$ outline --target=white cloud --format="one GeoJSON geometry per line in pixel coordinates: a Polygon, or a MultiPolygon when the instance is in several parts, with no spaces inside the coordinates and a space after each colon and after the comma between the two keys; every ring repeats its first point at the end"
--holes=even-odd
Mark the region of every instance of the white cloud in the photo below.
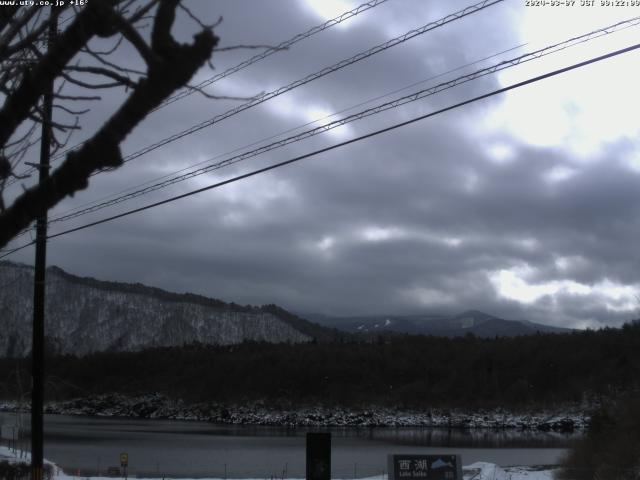
{"type": "Polygon", "coordinates": [[[615,311],[632,311],[638,309],[638,296],[640,291],[637,286],[623,285],[614,283],[607,279],[604,280],[604,281],[598,284],[596,288],[601,295],[607,299],[606,304],[607,309],[615,311]]]}
{"type": "Polygon", "coordinates": [[[377,242],[406,237],[406,233],[401,230],[397,228],[389,227],[385,228],[381,227],[369,227],[364,229],[361,233],[361,237],[366,241],[371,242],[377,242]]]}
{"type": "MultiPolygon", "coordinates": [[[[355,7],[355,5],[351,2],[343,0],[306,0],[302,3],[314,12],[313,13],[325,20],[329,20],[336,17],[345,12],[355,7]]],[[[350,20],[338,24],[338,28],[345,28],[350,20]]]]}
{"type": "Polygon", "coordinates": [[[625,165],[631,170],[635,173],[640,173],[640,144],[637,148],[630,152],[625,155],[622,160],[624,165],[625,165]]]}
{"type": "Polygon", "coordinates": [[[566,270],[570,268],[571,264],[572,263],[570,258],[566,257],[557,257],[554,262],[557,268],[561,270],[566,270]]]}
{"type": "Polygon", "coordinates": [[[560,165],[552,168],[547,171],[544,175],[544,179],[546,182],[551,184],[558,183],[568,180],[574,176],[577,173],[575,169],[560,165]]]}
{"type": "Polygon", "coordinates": [[[402,228],[393,226],[391,227],[369,226],[359,231],[356,235],[356,241],[363,240],[366,242],[380,242],[398,240],[413,240],[433,244],[438,244],[453,248],[458,247],[463,243],[463,239],[457,237],[444,234],[431,232],[427,230],[402,228]]]}
{"type": "Polygon", "coordinates": [[[329,236],[325,236],[316,244],[319,249],[323,251],[327,251],[331,249],[335,244],[335,240],[333,237],[329,236]]]}
{"type": "MultiPolygon", "coordinates": [[[[294,95],[284,95],[273,100],[267,103],[269,110],[278,116],[286,119],[290,119],[296,122],[300,122],[294,127],[296,131],[287,131],[286,136],[292,135],[321,126],[328,124],[343,117],[343,115],[336,115],[331,112],[330,108],[318,104],[310,103],[308,99],[304,99],[298,98],[294,95]]],[[[319,135],[328,135],[340,138],[345,138],[351,135],[353,132],[351,125],[343,125],[338,127],[335,127],[319,135]]]]}
{"type": "MultiPolygon", "coordinates": [[[[343,117],[341,116],[332,114],[330,110],[327,108],[315,105],[311,105],[302,109],[302,115],[306,121],[313,124],[305,128],[309,129],[328,124],[343,117]]],[[[352,132],[352,127],[349,125],[341,125],[343,126],[335,127],[328,131],[328,135],[334,136],[340,138],[347,138],[352,132]]]]}
{"type": "Polygon", "coordinates": [[[502,105],[490,112],[486,120],[486,126],[490,131],[503,132],[508,132],[519,141],[538,147],[547,147],[559,144],[567,138],[571,131],[571,120],[566,108],[566,98],[556,89],[537,86],[535,90],[508,92],[503,99],[502,105]]]}
{"type": "Polygon", "coordinates": [[[485,150],[488,157],[492,162],[499,164],[504,164],[509,163],[514,160],[515,156],[515,150],[513,146],[505,143],[496,143],[491,145],[487,146],[485,150]]]}
{"type": "Polygon", "coordinates": [[[527,250],[534,250],[539,247],[539,243],[537,239],[532,237],[523,237],[521,238],[517,238],[512,241],[513,244],[518,247],[527,250]]]}
{"type": "Polygon", "coordinates": [[[553,281],[536,284],[527,283],[524,277],[531,272],[530,267],[526,266],[513,269],[505,269],[489,273],[489,279],[500,296],[526,304],[530,304],[534,303],[544,296],[553,296],[561,292],[577,295],[588,295],[591,291],[590,287],[578,283],[570,280],[553,281]]]}
{"type": "MultiPolygon", "coordinates": [[[[509,132],[516,140],[538,147],[558,146],[567,151],[575,161],[593,160],[609,143],[622,139],[636,139],[640,131],[640,125],[633,119],[640,106],[640,95],[637,90],[640,79],[640,70],[636,68],[639,58],[637,51],[614,58],[526,86],[506,93],[502,98],[502,103],[490,113],[486,127],[489,132],[509,132]]],[[[516,29],[522,41],[530,42],[527,52],[613,23],[638,14],[634,9],[584,8],[559,9],[523,8],[517,18],[516,29]]],[[[584,43],[558,53],[505,70],[498,75],[500,83],[505,86],[624,47],[636,42],[638,26],[584,43]]]]}
{"type": "MultiPolygon", "coordinates": [[[[625,285],[613,282],[606,278],[592,285],[583,284],[570,279],[552,280],[538,283],[528,282],[526,277],[530,277],[535,273],[535,269],[525,264],[513,268],[497,270],[489,273],[488,277],[499,296],[525,304],[534,304],[543,297],[550,296],[556,305],[559,297],[565,295],[575,295],[585,297],[590,296],[594,302],[605,306],[607,310],[618,312],[634,311],[637,307],[637,297],[640,290],[639,285],[625,285]]],[[[556,265],[568,267],[569,259],[556,259],[556,265]]]]}
{"type": "MultiPolygon", "coordinates": [[[[273,208],[275,203],[285,201],[289,202],[298,198],[298,193],[293,183],[283,178],[265,176],[248,179],[244,182],[234,182],[215,190],[217,197],[234,208],[236,218],[243,216],[249,218],[250,214],[260,213],[273,208]]],[[[193,182],[198,187],[209,185],[226,177],[210,175],[203,175],[193,179],[188,188],[193,188],[193,182]]],[[[212,198],[205,195],[192,200],[208,204],[212,198]]]]}
{"type": "Polygon", "coordinates": [[[471,194],[475,193],[478,189],[480,184],[480,176],[475,171],[471,170],[467,170],[462,172],[462,183],[463,189],[466,193],[471,194]]]}

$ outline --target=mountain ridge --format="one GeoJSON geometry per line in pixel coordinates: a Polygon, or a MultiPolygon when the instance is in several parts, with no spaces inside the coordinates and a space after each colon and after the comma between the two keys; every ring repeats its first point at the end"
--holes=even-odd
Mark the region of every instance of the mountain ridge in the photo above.
{"type": "Polygon", "coordinates": [[[176,302],[188,301],[206,306],[226,307],[230,307],[239,311],[250,311],[261,307],[247,305],[243,306],[232,302],[225,302],[219,299],[198,294],[187,292],[182,293],[174,292],[157,287],[150,286],[137,282],[122,282],[102,280],[91,277],[85,277],[72,274],[55,265],[47,267],[47,272],[52,274],[61,276],[70,282],[80,285],[89,286],[94,286],[101,289],[127,293],[133,291],[141,294],[160,297],[165,301],[176,302]]]}
{"type": "MultiPolygon", "coordinates": [[[[47,269],[46,332],[48,348],[57,353],[82,355],[100,351],[138,351],[146,348],[197,343],[216,345],[237,344],[245,341],[290,342],[330,341],[344,334],[310,323],[275,305],[243,306],[191,293],[181,294],[137,283],[112,282],[76,276],[54,266],[47,269]]],[[[0,303],[2,328],[0,332],[0,355],[12,357],[29,355],[30,349],[33,279],[33,267],[11,262],[0,262],[0,303]]]]}
{"type": "MultiPolygon", "coordinates": [[[[474,309],[455,315],[376,315],[354,317],[331,317],[317,314],[297,315],[274,304],[258,306],[242,305],[192,293],[177,293],[139,283],[114,282],[74,275],[54,265],[47,268],[47,328],[48,348],[57,353],[82,355],[99,351],[136,351],[147,348],[198,343],[217,345],[235,344],[247,341],[286,342],[337,341],[356,338],[352,334],[366,340],[380,335],[407,334],[446,336],[472,335],[483,337],[527,335],[539,332],[567,332],[571,330],[523,321],[506,320],[474,309]]],[[[33,267],[13,262],[0,262],[0,321],[3,327],[0,333],[0,356],[26,356],[30,350],[33,267]]]]}
{"type": "Polygon", "coordinates": [[[335,317],[318,314],[302,314],[308,319],[326,327],[339,328],[346,332],[374,335],[399,333],[444,336],[457,336],[471,334],[481,337],[512,336],[540,333],[569,333],[571,329],[540,324],[524,320],[509,320],[498,317],[476,310],[469,310],[453,315],[436,314],[424,315],[376,315],[345,317],[335,317]]]}

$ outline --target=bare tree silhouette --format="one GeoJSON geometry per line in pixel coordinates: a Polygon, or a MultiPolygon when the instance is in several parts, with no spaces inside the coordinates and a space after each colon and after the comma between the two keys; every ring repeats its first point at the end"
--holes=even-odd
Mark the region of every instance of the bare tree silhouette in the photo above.
{"type": "Polygon", "coordinates": [[[205,25],[178,0],[91,0],[78,7],[45,9],[37,6],[7,6],[0,8],[0,135],[0,249],[33,222],[42,208],[51,208],[64,198],[88,187],[88,178],[95,172],[118,167],[123,163],[119,145],[144,118],[175,91],[187,85],[195,72],[209,61],[219,39],[212,33],[215,25],[205,25]],[[44,182],[24,190],[9,206],[1,198],[6,186],[20,179],[22,170],[17,169],[32,148],[39,143],[40,124],[50,129],[52,152],[60,152],[68,142],[71,133],[80,128],[79,116],[87,112],[87,105],[100,99],[98,91],[115,88],[125,89],[123,101],[111,116],[76,149],[65,153],[63,161],[44,182]],[[187,44],[177,42],[171,32],[180,8],[199,26],[192,42],[187,44]],[[41,100],[47,84],[55,80],[54,101],[55,121],[45,122],[41,100]],[[133,46],[144,68],[137,69],[116,60],[115,53],[124,46],[133,46]],[[59,33],[47,44],[49,25],[60,19],[59,33]],[[96,48],[95,43],[113,42],[106,48],[96,48]],[[146,26],[151,26],[151,32],[144,32],[146,26]]]}

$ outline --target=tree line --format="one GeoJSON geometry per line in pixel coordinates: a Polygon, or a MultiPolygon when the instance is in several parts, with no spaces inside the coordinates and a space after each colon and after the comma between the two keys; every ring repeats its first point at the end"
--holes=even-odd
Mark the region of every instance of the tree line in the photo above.
{"type": "MultiPolygon", "coordinates": [[[[284,401],[304,404],[349,405],[374,404],[413,408],[450,407],[476,408],[550,406],[583,400],[585,394],[610,398],[621,392],[638,390],[640,378],[640,322],[634,322],[617,329],[485,339],[471,336],[453,338],[407,335],[381,336],[371,341],[362,341],[347,337],[335,342],[313,342],[305,344],[275,344],[250,342],[231,346],[190,345],[167,348],[154,348],[139,352],[101,352],[82,357],[49,355],[46,361],[49,381],[47,395],[50,401],[97,394],[117,392],[130,395],[154,392],[191,402],[248,402],[258,400],[275,403],[284,401]]],[[[21,369],[23,378],[28,378],[28,359],[0,359],[0,379],[4,386],[3,397],[10,398],[18,396],[13,379],[21,369]]]]}

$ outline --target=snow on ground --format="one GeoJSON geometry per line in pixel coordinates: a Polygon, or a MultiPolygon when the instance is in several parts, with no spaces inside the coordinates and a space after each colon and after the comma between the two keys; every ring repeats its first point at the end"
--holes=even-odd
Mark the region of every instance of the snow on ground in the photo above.
{"type": "MultiPolygon", "coordinates": [[[[308,407],[276,409],[268,407],[260,402],[240,405],[226,405],[210,403],[186,404],[179,400],[175,401],[157,393],[133,397],[116,394],[108,394],[79,398],[58,403],[48,403],[45,407],[45,413],[53,414],[191,420],[196,420],[222,424],[241,424],[287,426],[423,426],[474,429],[507,429],[569,432],[583,429],[589,424],[589,412],[593,408],[587,404],[568,404],[549,411],[511,412],[500,409],[478,411],[430,409],[418,411],[379,407],[368,407],[356,408],[312,406],[308,407]]],[[[21,406],[15,402],[0,402],[0,411],[17,413],[21,406]]]]}
{"type": "MultiPolygon", "coordinates": [[[[477,462],[470,465],[463,467],[463,474],[464,480],[554,480],[553,469],[539,469],[535,467],[501,467],[495,464],[486,462],[477,462]]],[[[77,476],[66,474],[54,464],[45,460],[45,463],[52,465],[54,473],[53,480],[113,480],[115,477],[97,477],[77,476]]],[[[13,462],[15,461],[30,462],[30,454],[23,454],[20,458],[20,452],[16,453],[6,447],[0,446],[0,461],[6,461],[13,462]]],[[[380,475],[359,479],[360,480],[388,480],[386,475],[380,475]]],[[[268,476],[267,478],[243,479],[244,480],[278,480],[268,476]]],[[[221,479],[206,479],[202,478],[194,479],[181,478],[179,480],[223,480],[221,479]]],[[[142,479],[143,480],[158,480],[158,478],[142,479]]],[[[289,478],[286,480],[305,480],[289,478]]]]}
{"type": "MultiPolygon", "coordinates": [[[[553,480],[553,470],[530,470],[519,467],[511,467],[505,470],[495,465],[478,461],[475,465],[482,463],[485,467],[479,475],[466,472],[464,474],[464,480],[553,480]]],[[[114,480],[114,477],[79,477],[67,475],[62,472],[54,476],[54,480],[114,480]]],[[[388,480],[386,475],[363,478],[358,480],[388,480]]],[[[182,478],[179,480],[223,480],[221,479],[186,479],[182,478]]],[[[269,480],[271,479],[260,478],[258,479],[242,479],[245,480],[269,480]]],[[[141,479],[144,480],[160,480],[157,478],[151,479],[141,479]]],[[[303,479],[286,479],[289,480],[305,480],[303,479]]]]}
{"type": "Polygon", "coordinates": [[[553,480],[553,470],[547,469],[542,470],[535,467],[501,467],[491,463],[483,462],[477,462],[463,468],[463,472],[464,480],[553,480]]]}

